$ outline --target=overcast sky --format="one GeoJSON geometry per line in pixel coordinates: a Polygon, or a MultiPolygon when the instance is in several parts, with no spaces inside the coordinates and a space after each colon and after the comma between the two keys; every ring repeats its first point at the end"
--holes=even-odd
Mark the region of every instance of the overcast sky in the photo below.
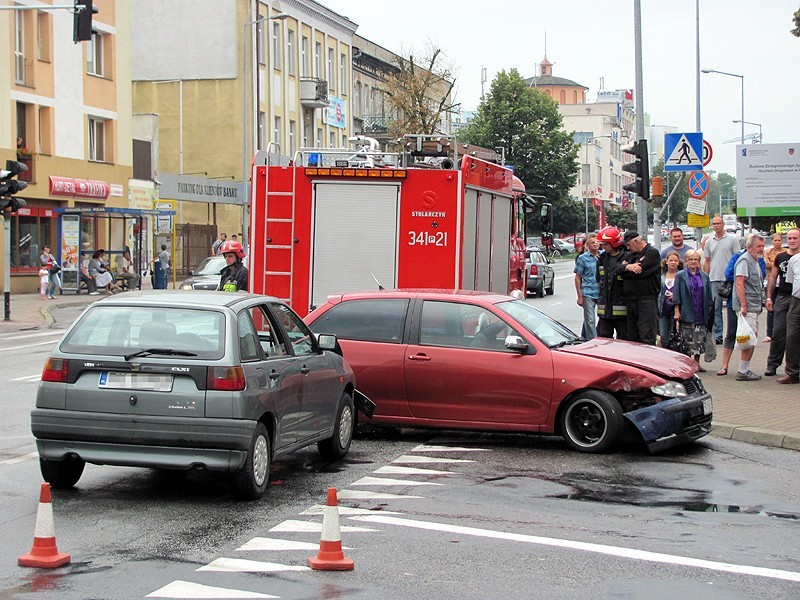
{"type": "MultiPolygon", "coordinates": [[[[588,86],[587,100],[592,103],[603,79],[603,89],[635,89],[633,0],[505,0],[497,3],[472,0],[407,0],[400,2],[376,2],[372,0],[319,0],[322,4],[358,23],[357,34],[394,52],[406,54],[412,49],[419,54],[430,42],[442,49],[457,70],[457,99],[464,109],[476,109],[481,97],[481,67],[487,67],[487,92],[496,72],[516,68],[524,78],[538,74],[538,66],[546,52],[555,74],[588,86]]],[[[799,0],[700,0],[700,67],[744,75],[744,120],[762,124],[764,143],[800,143],[800,39],[791,35],[792,15],[800,6],[799,0]]],[[[641,0],[643,60],[644,108],[652,124],[676,126],[680,132],[696,132],[696,0],[641,0]]],[[[740,125],[731,121],[741,118],[741,79],[717,74],[701,74],[701,130],[714,149],[714,157],[708,169],[735,174],[735,143],[723,143],[741,135],[740,125]]],[[[745,133],[758,133],[758,126],[745,124],[745,133]]]]}

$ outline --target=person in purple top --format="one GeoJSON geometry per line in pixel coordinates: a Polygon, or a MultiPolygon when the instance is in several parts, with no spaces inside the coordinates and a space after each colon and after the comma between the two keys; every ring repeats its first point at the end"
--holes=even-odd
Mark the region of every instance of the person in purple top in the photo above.
{"type": "MultiPolygon", "coordinates": [[[[688,250],[686,254],[686,268],[675,276],[674,294],[673,301],[675,308],[675,320],[680,323],[681,336],[694,360],[700,365],[700,355],[705,352],[706,334],[710,324],[713,328],[713,301],[709,276],[701,268],[701,253],[696,250],[688,250]]],[[[704,372],[704,368],[700,366],[699,371],[704,372]]]]}

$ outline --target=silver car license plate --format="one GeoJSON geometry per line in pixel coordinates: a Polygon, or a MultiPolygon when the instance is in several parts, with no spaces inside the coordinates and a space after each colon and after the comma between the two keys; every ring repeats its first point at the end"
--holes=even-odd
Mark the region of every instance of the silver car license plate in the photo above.
{"type": "Polygon", "coordinates": [[[705,398],[707,399],[703,399],[703,415],[707,415],[712,413],[712,399],[710,398],[705,398]]]}
{"type": "Polygon", "coordinates": [[[107,372],[101,372],[99,380],[99,388],[141,390],[148,391],[169,392],[172,390],[173,380],[173,375],[157,374],[135,373],[107,372]]]}

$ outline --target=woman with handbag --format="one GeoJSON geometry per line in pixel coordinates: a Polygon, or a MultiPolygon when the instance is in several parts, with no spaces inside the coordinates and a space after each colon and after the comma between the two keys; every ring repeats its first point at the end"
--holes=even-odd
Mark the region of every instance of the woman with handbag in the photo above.
{"type": "Polygon", "coordinates": [[[94,277],[98,288],[105,288],[107,296],[121,290],[114,284],[114,277],[108,270],[103,260],[105,252],[102,248],[94,252],[87,268],[89,272],[90,276],[94,277]]]}
{"type": "Polygon", "coordinates": [[[686,264],[686,269],[678,273],[675,278],[675,290],[674,295],[675,313],[674,318],[680,325],[681,337],[687,347],[687,354],[693,357],[702,373],[706,371],[700,364],[700,355],[705,352],[706,336],[708,321],[708,316],[713,302],[709,277],[701,268],[701,253],[696,250],[690,250],[685,254],[686,264]]]}
{"type": "Polygon", "coordinates": [[[56,261],[55,257],[51,254],[49,246],[45,245],[40,256],[40,266],[47,269],[49,274],[49,280],[45,290],[44,299],[54,299],[54,294],[56,287],[60,288],[60,278],[58,274],[60,267],[56,261]]]}
{"type": "Polygon", "coordinates": [[[674,288],[675,278],[678,272],[683,268],[683,264],[677,251],[670,251],[662,261],[661,290],[658,299],[658,308],[659,334],[661,342],[661,346],[667,348],[669,337],[674,325],[674,288]]]}

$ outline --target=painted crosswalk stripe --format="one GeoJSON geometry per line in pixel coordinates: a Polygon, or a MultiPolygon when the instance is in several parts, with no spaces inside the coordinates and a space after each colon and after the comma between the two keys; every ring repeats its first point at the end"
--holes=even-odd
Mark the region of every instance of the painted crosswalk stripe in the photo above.
{"type": "Polygon", "coordinates": [[[430,482],[423,482],[419,481],[371,477],[363,477],[350,485],[377,486],[440,486],[444,484],[430,482]]]}
{"type": "MultiPolygon", "coordinates": [[[[347,506],[339,505],[338,508],[339,515],[360,515],[375,514],[378,512],[381,514],[392,514],[399,515],[404,513],[391,511],[367,509],[357,508],[347,506]]],[[[303,515],[323,515],[324,513],[325,505],[314,505],[299,514],[303,515]]]]}
{"type": "Polygon", "coordinates": [[[411,450],[414,452],[477,452],[489,451],[489,449],[472,447],[462,447],[448,446],[428,445],[422,444],[411,450]]]}
{"type": "MultiPolygon", "coordinates": [[[[319,543],[311,543],[293,540],[261,537],[255,537],[236,549],[238,551],[292,551],[296,550],[309,551],[317,551],[319,548],[319,543]]],[[[345,546],[344,549],[350,549],[345,546]]]]}
{"type": "Polygon", "coordinates": [[[17,352],[20,350],[35,347],[47,345],[52,345],[58,342],[58,340],[51,340],[53,341],[41,342],[32,344],[24,345],[19,345],[14,347],[6,348],[0,348],[0,352],[7,352],[12,351],[17,352]]]}
{"type": "Polygon", "coordinates": [[[276,563],[265,562],[243,559],[238,559],[221,557],[208,564],[197,569],[197,571],[247,572],[272,572],[295,571],[310,571],[310,567],[304,566],[287,565],[276,563]]]}
{"type": "Polygon", "coordinates": [[[5,336],[0,336],[0,341],[6,341],[24,339],[28,339],[36,337],[57,336],[63,336],[66,331],[60,330],[54,330],[52,331],[31,333],[27,333],[23,335],[5,336]]]}
{"type": "Polygon", "coordinates": [[[692,567],[718,571],[800,582],[800,572],[795,572],[769,568],[720,562],[622,547],[563,539],[512,533],[433,522],[427,522],[395,517],[376,515],[372,516],[356,516],[348,517],[349,520],[399,526],[485,538],[497,539],[578,550],[636,560],[692,567]]]}
{"type": "Polygon", "coordinates": [[[443,471],[431,469],[426,469],[410,467],[392,466],[384,466],[372,472],[378,474],[386,474],[427,475],[444,475],[457,474],[456,472],[450,471],[443,471]]]}
{"type": "Polygon", "coordinates": [[[376,500],[393,499],[420,499],[424,496],[395,494],[383,492],[376,492],[361,490],[338,490],[337,493],[338,500],[349,499],[365,500],[372,499],[376,500]]]}
{"type": "Polygon", "coordinates": [[[0,464],[14,464],[28,460],[30,460],[38,457],[38,452],[32,452],[27,454],[7,459],[0,462],[0,464]]]}
{"type": "Polygon", "coordinates": [[[403,455],[392,461],[394,463],[418,464],[431,463],[473,463],[476,461],[464,459],[457,459],[433,457],[414,455],[403,455]]]}
{"type": "Polygon", "coordinates": [[[181,580],[176,580],[148,595],[145,597],[154,598],[209,599],[214,598],[243,599],[264,599],[281,598],[277,596],[255,592],[217,587],[209,586],[181,580]]]}
{"type": "MultiPolygon", "coordinates": [[[[322,533],[322,522],[317,522],[294,520],[286,520],[271,528],[269,532],[277,532],[284,533],[288,532],[301,533],[322,533]]],[[[366,532],[375,532],[377,530],[364,527],[341,525],[339,529],[343,532],[361,533],[366,532]]]]}

